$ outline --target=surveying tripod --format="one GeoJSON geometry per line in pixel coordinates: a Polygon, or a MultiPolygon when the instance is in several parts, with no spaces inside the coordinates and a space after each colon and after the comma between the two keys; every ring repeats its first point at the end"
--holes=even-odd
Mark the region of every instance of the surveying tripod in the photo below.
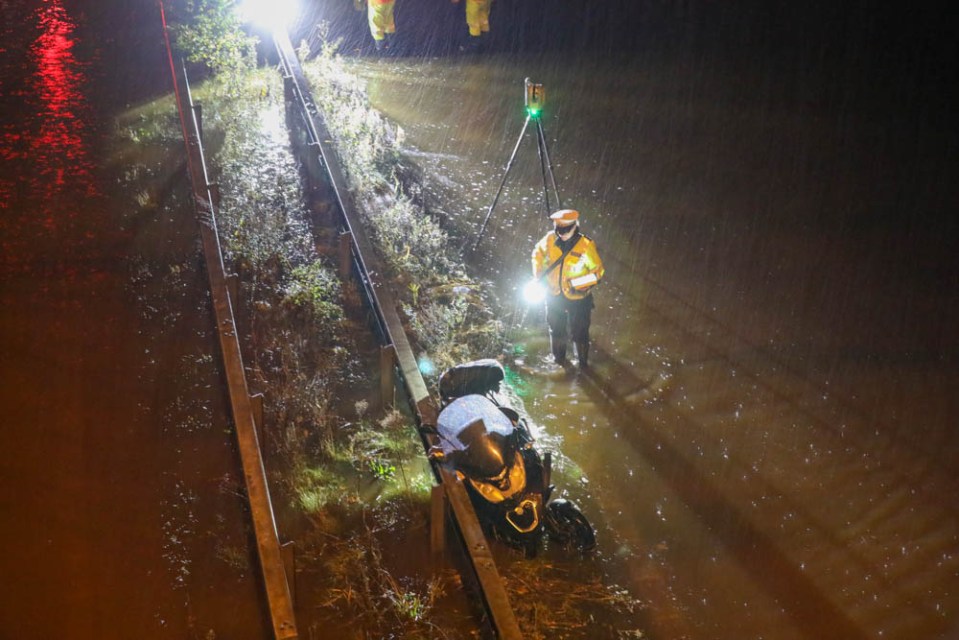
{"type": "Polygon", "coordinates": [[[507,164],[498,189],[483,221],[471,250],[475,251],[481,239],[496,206],[516,157],[519,148],[531,121],[535,123],[537,135],[537,149],[542,171],[545,214],[549,216],[552,210],[550,204],[549,186],[551,185],[555,197],[557,208],[562,208],[548,151],[547,144],[541,119],[542,110],[545,100],[543,85],[532,83],[528,77],[524,80],[525,94],[525,106],[527,115],[521,131],[507,164]]]}

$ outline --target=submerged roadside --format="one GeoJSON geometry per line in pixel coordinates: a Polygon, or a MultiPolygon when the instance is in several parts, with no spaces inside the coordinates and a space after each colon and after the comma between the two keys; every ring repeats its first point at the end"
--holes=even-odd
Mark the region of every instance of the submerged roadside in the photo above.
{"type": "MultiPolygon", "coordinates": [[[[264,393],[265,423],[261,434],[281,537],[297,542],[297,609],[305,632],[337,628],[341,638],[375,635],[466,637],[476,628],[455,573],[431,570],[428,545],[428,495],[433,480],[410,420],[398,412],[384,410],[377,397],[378,344],[365,324],[367,315],[354,284],[340,281],[335,270],[336,231],[325,187],[308,183],[302,175],[285,113],[280,75],[269,69],[250,74],[240,89],[213,81],[196,88],[195,97],[203,103],[208,152],[223,199],[217,221],[228,269],[238,274],[239,288],[235,304],[251,391],[264,393]]],[[[316,62],[329,67],[314,80],[323,83],[332,127],[348,140],[340,155],[364,161],[349,168],[352,181],[402,301],[404,317],[431,382],[445,366],[502,352],[506,343],[483,284],[470,278],[442,226],[417,203],[417,183],[399,162],[396,132],[370,108],[360,87],[330,79],[339,68],[331,53],[316,62]]],[[[561,613],[545,615],[543,601],[529,602],[528,592],[542,579],[556,599],[568,592],[542,562],[512,581],[514,596],[525,605],[531,637],[548,637],[548,630],[575,629],[610,602],[630,608],[635,606],[621,590],[610,591],[598,581],[578,588],[561,613]]],[[[140,132],[174,125],[169,121],[137,126],[140,132]]],[[[148,206],[155,194],[144,190],[139,197],[148,206]]],[[[243,557],[228,553],[229,562],[244,564],[243,557]]]]}
{"type": "MultiPolygon", "coordinates": [[[[537,415],[559,423],[535,434],[556,450],[577,445],[577,458],[590,466],[589,476],[558,454],[559,466],[575,495],[589,498],[606,541],[598,559],[571,559],[550,552],[532,561],[497,550],[523,629],[533,637],[595,637],[644,634],[666,637],[689,634],[690,623],[702,634],[725,634],[744,624],[757,632],[775,628],[779,638],[793,638],[824,625],[884,624],[884,614],[853,624],[818,583],[833,574],[829,566],[806,574],[803,554],[834,546],[829,539],[813,541],[796,554],[766,532],[794,518],[790,505],[808,498],[780,479],[792,468],[775,457],[781,445],[786,462],[796,438],[827,442],[828,418],[817,417],[802,436],[774,426],[806,417],[807,382],[792,375],[760,376],[747,367],[757,360],[761,371],[771,364],[715,325],[715,319],[685,305],[667,287],[639,289],[640,280],[613,287],[616,302],[644,303],[639,323],[619,326],[628,339],[620,343],[614,331],[598,379],[556,380],[541,376],[511,375],[511,393],[531,401],[537,415]],[[728,592],[751,611],[748,617],[717,615],[708,595],[728,592]],[[634,366],[620,369],[617,357],[639,353],[634,366]],[[615,585],[621,580],[642,594],[643,601],[615,585]],[[691,623],[682,612],[691,605],[702,609],[691,623]],[[800,392],[796,401],[776,393],[779,387],[800,392]],[[629,469],[629,482],[612,478],[615,469],[629,469]],[[828,610],[816,623],[803,612],[828,610]],[[771,561],[781,568],[773,574],[761,570],[771,561]],[[782,444],[766,447],[767,438],[787,438],[782,444]],[[777,480],[746,485],[751,477],[777,480]],[[630,334],[640,327],[649,333],[647,338],[630,334]],[[789,599],[788,609],[776,604],[777,599],[789,599]],[[725,429],[716,441],[710,430],[725,429]],[[623,485],[640,494],[616,491],[623,485]]],[[[370,108],[363,86],[329,50],[306,66],[325,97],[324,109],[351,172],[352,185],[390,272],[424,365],[508,353],[508,365],[525,359],[509,349],[508,333],[529,331],[509,299],[496,301],[494,283],[470,278],[450,238],[465,235],[463,220],[447,215],[442,200],[399,152],[404,133],[370,108]]],[[[292,289],[311,292],[299,302],[313,308],[300,318],[319,318],[324,330],[340,322],[323,303],[340,300],[325,265],[281,257],[272,274],[261,278],[268,288],[285,290],[298,268],[306,280],[292,289]]],[[[307,517],[336,523],[339,531],[355,531],[350,516],[361,499],[382,494],[377,480],[359,492],[328,476],[330,456],[314,450],[307,465],[311,497],[327,489],[354,502],[348,507],[322,496],[315,499],[326,506],[307,517]]],[[[358,562],[343,577],[315,574],[321,592],[333,581],[343,585],[392,554],[387,545],[379,556],[351,547],[358,562]]],[[[324,343],[314,329],[290,332],[270,352],[272,358],[305,335],[312,348],[324,343]]],[[[304,410],[298,422],[302,442],[323,431],[323,419],[304,410]]],[[[371,414],[369,403],[345,407],[331,424],[358,423],[371,414]]],[[[529,225],[518,217],[504,222],[508,246],[521,245],[529,225]]],[[[394,466],[388,447],[379,442],[371,471],[374,476],[394,466]]],[[[430,601],[431,586],[421,584],[399,600],[416,605],[430,601]]],[[[802,460],[829,468],[836,455],[853,455],[827,446],[823,454],[802,460]]],[[[239,220],[225,236],[248,234],[258,221],[252,217],[239,220]]],[[[424,532],[409,519],[393,523],[407,528],[415,547],[424,532]]],[[[261,312],[290,305],[266,296],[253,308],[261,312]]],[[[782,539],[804,536],[812,509],[782,539]]],[[[342,393],[325,381],[312,386],[332,399],[342,393]]],[[[310,377],[290,385],[295,407],[297,390],[310,387],[310,377]]],[[[513,199],[513,210],[537,195],[531,191],[513,199]]],[[[825,488],[843,478],[815,473],[825,488]]],[[[491,271],[502,277],[511,266],[492,262],[491,271]]],[[[531,334],[520,336],[532,352],[540,350],[531,334]]],[[[869,589],[867,574],[861,583],[849,578],[851,589],[869,589]]],[[[314,237],[312,250],[322,256],[325,239],[314,237]]],[[[481,198],[484,186],[477,180],[468,197],[481,198]]],[[[835,551],[847,563],[856,556],[845,548],[835,551]]],[[[321,207],[305,216],[321,219],[330,214],[321,207]]],[[[414,575],[426,565],[413,560],[408,566],[414,575]]],[[[335,443],[342,431],[334,427],[332,441],[321,436],[318,441],[335,443]]],[[[279,94],[275,88],[260,92],[260,100],[279,94]]],[[[884,465],[881,473],[897,475],[896,465],[884,465]]],[[[862,474],[873,484],[878,474],[865,469],[862,474]]],[[[607,236],[612,245],[631,240],[607,236]]],[[[398,629],[396,618],[381,623],[398,629]]],[[[280,362],[293,362],[297,356],[282,356],[280,362]]],[[[283,201],[270,206],[289,210],[283,201]]]]}
{"type": "MultiPolygon", "coordinates": [[[[941,238],[905,232],[914,220],[933,218],[955,188],[932,172],[920,184],[899,164],[902,150],[927,154],[923,162],[940,174],[954,164],[937,134],[901,144],[887,117],[792,99],[793,78],[763,64],[688,55],[593,59],[572,53],[568,56],[491,56],[451,64],[444,60],[353,61],[350,68],[367,81],[377,107],[407,128],[408,149],[438,194],[450,194],[450,217],[480,223],[522,121],[520,88],[524,75],[545,83],[553,103],[547,126],[563,191],[586,218],[607,264],[607,278],[597,295],[594,376],[552,377],[540,366],[545,330],[518,320],[513,326],[523,354],[528,409],[585,469],[584,485],[575,487],[598,530],[606,569],[651,600],[654,619],[679,615],[694,628],[691,637],[734,638],[743,634],[788,639],[834,633],[937,637],[947,629],[946,611],[954,611],[955,521],[949,514],[955,480],[946,473],[959,450],[949,417],[955,410],[955,356],[956,293],[940,286],[954,271],[941,238]],[[770,88],[783,97],[759,100],[744,87],[770,88]],[[889,205],[889,193],[897,198],[896,214],[878,218],[871,213],[889,205]],[[918,607],[914,591],[899,578],[905,574],[928,595],[918,607]],[[945,560],[933,570],[925,560],[931,554],[945,560]]],[[[508,302],[528,268],[528,251],[544,228],[537,208],[539,174],[519,165],[493,219],[480,259],[508,302]]],[[[863,86],[844,85],[844,97],[854,106],[863,86]]],[[[916,114],[903,113],[896,119],[915,125],[916,114]]],[[[522,161],[538,169],[534,149],[522,161]]],[[[807,77],[811,90],[823,79],[807,77]]]]}

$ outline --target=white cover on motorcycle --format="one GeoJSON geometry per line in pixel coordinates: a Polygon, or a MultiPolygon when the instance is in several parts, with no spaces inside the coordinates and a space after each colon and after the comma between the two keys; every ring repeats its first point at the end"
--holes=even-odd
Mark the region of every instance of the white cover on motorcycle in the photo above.
{"type": "Polygon", "coordinates": [[[468,395],[456,399],[441,411],[437,421],[437,431],[440,437],[440,444],[447,462],[457,469],[475,478],[494,480],[505,479],[508,467],[512,461],[515,445],[511,436],[514,430],[513,424],[493,402],[484,396],[468,395]]]}
{"type": "Polygon", "coordinates": [[[453,450],[465,450],[478,434],[468,428],[479,420],[483,422],[485,434],[497,433],[505,438],[510,436],[514,429],[513,424],[493,402],[484,396],[476,395],[468,395],[456,399],[441,411],[437,420],[437,431],[442,435],[443,449],[449,447],[453,450]]]}

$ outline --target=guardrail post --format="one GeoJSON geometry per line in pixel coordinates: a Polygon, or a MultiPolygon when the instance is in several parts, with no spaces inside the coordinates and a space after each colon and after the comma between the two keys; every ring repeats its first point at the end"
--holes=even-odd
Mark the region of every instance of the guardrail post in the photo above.
{"type": "Polygon", "coordinates": [[[262,443],[264,432],[264,395],[261,393],[257,393],[250,396],[250,404],[254,422],[254,426],[258,434],[258,438],[262,443]]]}
{"type": "Polygon", "coordinates": [[[211,201],[210,203],[213,211],[215,212],[219,211],[221,199],[221,192],[219,183],[211,183],[207,185],[210,195],[211,201]]]}
{"type": "Polygon", "coordinates": [[[340,276],[345,280],[350,278],[352,270],[351,265],[352,234],[347,231],[340,233],[338,240],[338,263],[340,276]]]}
{"type": "Polygon", "coordinates": [[[381,347],[380,352],[380,383],[381,399],[384,409],[386,409],[395,405],[395,390],[394,369],[396,358],[395,349],[392,345],[381,347]]]}
{"type": "Polygon", "coordinates": [[[198,136],[202,141],[203,134],[202,117],[202,106],[200,102],[195,102],[192,107],[195,117],[198,136]]]}
{"type": "Polygon", "coordinates": [[[238,305],[239,299],[239,276],[235,272],[226,276],[226,282],[228,294],[231,301],[231,307],[235,310],[238,305]]]}
{"type": "Polygon", "coordinates": [[[291,599],[295,603],[296,599],[295,576],[295,541],[291,541],[281,544],[280,548],[281,554],[285,569],[291,599]]]}
{"type": "MultiPolygon", "coordinates": [[[[315,165],[319,171],[325,171],[325,162],[321,150],[321,145],[316,141],[311,140],[308,142],[309,158],[312,163],[315,163],[315,165]]],[[[308,131],[307,133],[308,137],[310,135],[308,131]]]]}
{"type": "Polygon", "coordinates": [[[430,523],[430,545],[432,554],[434,569],[439,569],[440,561],[445,552],[446,536],[446,521],[448,504],[445,488],[441,485],[434,485],[431,490],[430,523]]]}

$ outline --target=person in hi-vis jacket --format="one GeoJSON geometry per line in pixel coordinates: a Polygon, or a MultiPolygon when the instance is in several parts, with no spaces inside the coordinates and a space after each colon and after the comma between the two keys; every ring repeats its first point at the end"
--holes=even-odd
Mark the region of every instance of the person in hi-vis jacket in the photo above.
{"type": "Polygon", "coordinates": [[[535,245],[532,255],[533,277],[538,278],[548,270],[543,283],[547,289],[546,304],[546,313],[549,330],[551,351],[557,364],[564,366],[567,362],[567,336],[571,337],[575,346],[580,368],[587,368],[589,356],[589,330],[594,303],[591,290],[603,278],[604,268],[594,241],[579,231],[579,212],[570,208],[554,212],[550,217],[554,227],[535,245]]]}

